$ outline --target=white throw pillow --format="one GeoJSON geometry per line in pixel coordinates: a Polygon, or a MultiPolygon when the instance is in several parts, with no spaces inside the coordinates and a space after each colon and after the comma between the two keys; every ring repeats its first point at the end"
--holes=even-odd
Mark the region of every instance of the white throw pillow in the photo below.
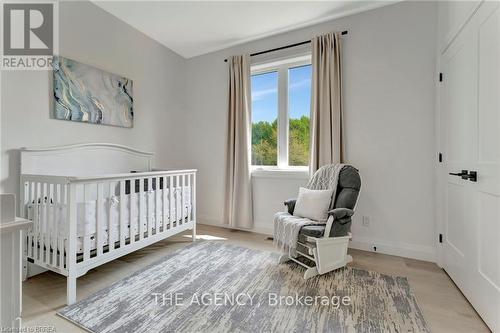
{"type": "Polygon", "coordinates": [[[328,212],[331,201],[333,190],[311,190],[306,188],[300,187],[298,196],[294,210],[293,215],[301,217],[310,219],[316,221],[326,221],[328,217],[328,212]]]}

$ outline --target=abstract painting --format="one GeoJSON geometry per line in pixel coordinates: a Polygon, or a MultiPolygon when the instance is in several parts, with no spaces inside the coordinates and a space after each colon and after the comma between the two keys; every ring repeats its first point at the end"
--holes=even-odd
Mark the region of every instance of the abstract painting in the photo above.
{"type": "Polygon", "coordinates": [[[129,79],[64,57],[54,56],[53,63],[54,112],[54,117],[58,119],[131,128],[133,124],[133,82],[129,79]]]}

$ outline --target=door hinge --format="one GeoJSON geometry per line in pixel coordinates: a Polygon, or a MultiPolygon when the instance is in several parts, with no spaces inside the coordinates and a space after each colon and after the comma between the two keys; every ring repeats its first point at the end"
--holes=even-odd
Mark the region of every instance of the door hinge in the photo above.
{"type": "Polygon", "coordinates": [[[443,235],[441,234],[439,234],[439,243],[443,243],[443,235]]]}
{"type": "Polygon", "coordinates": [[[443,73],[439,73],[439,82],[442,82],[443,80],[443,73]]]}
{"type": "Polygon", "coordinates": [[[439,153],[438,155],[438,159],[439,163],[442,163],[443,159],[443,157],[442,153],[439,153]]]}

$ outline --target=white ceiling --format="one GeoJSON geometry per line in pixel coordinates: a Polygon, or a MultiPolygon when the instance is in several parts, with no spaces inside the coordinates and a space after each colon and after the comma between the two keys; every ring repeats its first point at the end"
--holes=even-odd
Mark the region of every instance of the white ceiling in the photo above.
{"type": "Polygon", "coordinates": [[[182,56],[188,58],[222,49],[249,41],[307,26],[390,4],[395,0],[381,1],[358,0],[344,1],[221,1],[217,2],[207,1],[103,1],[95,0],[94,3],[182,56]]]}

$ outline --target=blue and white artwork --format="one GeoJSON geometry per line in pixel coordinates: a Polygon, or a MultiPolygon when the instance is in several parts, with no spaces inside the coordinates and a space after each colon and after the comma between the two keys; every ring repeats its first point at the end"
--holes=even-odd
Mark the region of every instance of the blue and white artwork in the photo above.
{"type": "Polygon", "coordinates": [[[131,128],[133,124],[133,83],[130,79],[66,58],[54,55],[53,64],[54,111],[54,118],[59,119],[131,128]]]}

